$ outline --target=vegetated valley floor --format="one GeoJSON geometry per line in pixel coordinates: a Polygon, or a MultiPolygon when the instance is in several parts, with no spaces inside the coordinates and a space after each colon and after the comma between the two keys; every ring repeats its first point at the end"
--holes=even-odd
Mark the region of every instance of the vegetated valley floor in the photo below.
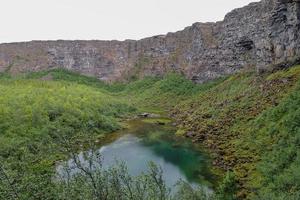
{"type": "Polygon", "coordinates": [[[74,144],[85,144],[88,140],[88,135],[96,133],[99,140],[108,134],[122,127],[122,120],[133,116],[142,111],[157,113],[167,113],[175,120],[178,127],[177,137],[189,137],[195,142],[203,143],[211,152],[214,159],[213,163],[216,168],[225,172],[229,170],[234,172],[238,185],[237,198],[262,199],[298,199],[300,189],[300,65],[288,69],[260,75],[254,72],[243,72],[203,84],[197,85],[177,74],[169,74],[162,78],[148,77],[125,84],[119,83],[108,85],[101,82],[96,79],[59,69],[49,71],[25,74],[13,77],[6,73],[0,75],[0,161],[14,179],[14,184],[21,185],[26,182],[26,188],[18,188],[25,193],[35,193],[37,200],[48,192],[55,161],[65,159],[65,155],[58,142],[62,137],[74,144]]]}

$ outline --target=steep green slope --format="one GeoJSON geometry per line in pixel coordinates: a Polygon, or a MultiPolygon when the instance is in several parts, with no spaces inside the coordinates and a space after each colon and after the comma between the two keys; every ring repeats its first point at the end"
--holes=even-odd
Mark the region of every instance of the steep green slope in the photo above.
{"type": "MultiPolygon", "coordinates": [[[[299,81],[300,71],[300,67],[296,66],[287,70],[278,71],[271,74],[258,75],[255,73],[242,73],[226,78],[200,85],[196,85],[177,74],[170,74],[162,79],[148,77],[142,80],[138,80],[127,84],[122,84],[106,86],[101,85],[97,86],[113,92],[112,95],[137,107],[148,110],[171,110],[172,115],[177,121],[179,129],[178,134],[188,133],[194,141],[203,143],[212,150],[216,159],[214,163],[217,167],[221,167],[225,170],[234,170],[238,180],[240,189],[239,196],[244,197],[248,195],[251,189],[257,187],[257,182],[252,180],[259,180],[259,173],[257,169],[257,163],[261,158],[266,146],[270,147],[270,143],[271,139],[267,138],[267,134],[263,130],[257,131],[255,128],[264,112],[270,112],[280,106],[285,98],[289,98],[293,93],[297,93],[297,85],[299,81]],[[262,146],[263,150],[259,153],[257,143],[262,146]],[[249,138],[257,135],[258,139],[249,138]]],[[[270,126],[277,122],[272,123],[267,120],[263,123],[270,126]]],[[[292,114],[297,111],[289,110],[285,114],[292,114]]],[[[80,80],[72,77],[69,81],[80,80]]],[[[84,83],[93,85],[93,81],[84,83]]]]}
{"type": "Polygon", "coordinates": [[[278,106],[268,110],[260,115],[250,126],[249,135],[243,139],[242,145],[250,147],[251,151],[257,155],[260,155],[260,161],[258,165],[257,173],[252,176],[250,181],[250,186],[254,188],[258,193],[259,199],[300,199],[300,127],[300,82],[298,82],[295,90],[288,96],[281,101],[278,106]],[[254,143],[249,141],[258,141],[254,143]]]}
{"type": "Polygon", "coordinates": [[[56,69],[52,70],[26,74],[15,78],[18,79],[34,79],[50,81],[61,81],[79,84],[89,86],[123,100],[124,101],[143,109],[150,110],[155,110],[160,112],[169,109],[180,102],[189,98],[194,95],[207,90],[224,81],[227,78],[221,78],[205,84],[195,84],[181,75],[172,73],[168,74],[164,77],[159,78],[157,77],[146,77],[141,80],[137,80],[126,83],[121,83],[107,84],[92,77],[88,77],[77,73],[68,71],[64,69],[56,69]]]}
{"type": "Polygon", "coordinates": [[[90,87],[69,82],[61,82],[34,80],[14,80],[4,79],[0,81],[0,173],[0,199],[8,199],[8,194],[4,193],[10,189],[8,182],[3,179],[1,171],[4,168],[7,174],[9,174],[16,190],[23,195],[21,199],[50,199],[51,192],[49,191],[52,187],[53,164],[56,161],[65,157],[63,145],[76,148],[90,139],[95,135],[100,138],[105,134],[109,133],[116,130],[121,126],[118,123],[118,118],[131,113],[135,110],[123,102],[117,100],[109,95],[96,90],[90,87]]]}
{"type": "MultiPolygon", "coordinates": [[[[201,142],[211,149],[216,159],[214,163],[217,167],[221,167],[225,170],[234,170],[239,182],[239,197],[244,198],[256,189],[257,183],[253,183],[264,176],[257,169],[257,163],[265,156],[266,158],[274,155],[266,151],[268,148],[272,152],[282,151],[275,145],[273,145],[274,139],[269,136],[270,132],[278,133],[277,137],[287,143],[292,138],[287,138],[286,135],[296,133],[300,133],[297,127],[299,125],[296,120],[299,114],[296,109],[283,109],[286,99],[294,99],[299,90],[298,89],[300,73],[300,66],[285,71],[281,71],[271,74],[259,75],[248,73],[244,73],[232,76],[222,83],[204,92],[197,95],[192,98],[177,105],[173,111],[173,117],[177,119],[183,134],[185,131],[196,142],[201,142]],[[286,130],[282,134],[281,118],[271,120],[264,112],[271,113],[280,112],[275,110],[281,110],[282,114],[296,117],[293,119],[289,119],[288,123],[293,126],[295,130],[286,130]]],[[[286,177],[285,181],[290,182],[292,188],[296,187],[298,192],[299,190],[293,181],[286,177]]],[[[274,179],[267,179],[265,184],[273,184],[274,179]]],[[[288,145],[282,145],[281,148],[288,147],[283,151],[290,151],[288,145]]],[[[294,103],[290,101],[290,105],[297,107],[296,98],[294,103]]],[[[270,163],[277,168],[277,160],[270,163]]],[[[283,175],[283,171],[279,169],[278,173],[283,175]]],[[[284,156],[280,159],[288,159],[283,155],[277,157],[284,156]]],[[[261,184],[258,191],[264,188],[261,184]]],[[[297,148],[296,144],[292,144],[293,148],[297,148]]]]}
{"type": "Polygon", "coordinates": [[[168,110],[182,101],[186,100],[199,93],[207,90],[211,88],[225,80],[225,78],[219,79],[205,84],[199,85],[195,84],[191,81],[178,74],[172,74],[168,74],[161,79],[150,77],[127,84],[123,90],[119,94],[130,101],[135,106],[146,109],[151,109],[156,108],[156,110],[168,110]]]}
{"type": "MultiPolygon", "coordinates": [[[[300,66],[296,66],[289,69],[261,75],[249,72],[244,72],[208,83],[197,85],[177,74],[169,74],[162,78],[147,77],[142,80],[108,85],[93,78],[62,70],[54,70],[46,72],[33,73],[20,77],[13,78],[3,74],[0,83],[0,105],[0,131],[0,157],[13,159],[6,161],[11,169],[16,169],[27,172],[23,176],[30,177],[25,183],[38,181],[45,169],[49,170],[54,161],[63,156],[57,149],[49,158],[47,153],[60,145],[61,140],[56,140],[60,134],[67,137],[74,143],[87,139],[86,134],[95,133],[99,135],[111,132],[119,127],[117,122],[120,117],[129,115],[137,109],[141,111],[157,112],[172,115],[179,129],[178,135],[190,137],[194,142],[200,142],[211,151],[216,169],[233,172],[224,180],[226,184],[221,186],[222,194],[233,190],[232,174],[234,173],[238,190],[237,198],[266,199],[299,199],[299,133],[299,122],[300,66]],[[34,163],[25,163],[34,157],[34,163]]],[[[36,187],[29,184],[29,188],[33,190],[39,190],[46,185],[36,187]]],[[[236,198],[230,195],[223,198],[228,199],[236,198]]]]}

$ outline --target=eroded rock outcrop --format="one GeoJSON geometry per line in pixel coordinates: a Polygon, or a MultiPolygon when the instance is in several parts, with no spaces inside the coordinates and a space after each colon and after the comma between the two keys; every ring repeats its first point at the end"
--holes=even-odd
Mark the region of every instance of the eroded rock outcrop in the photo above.
{"type": "Polygon", "coordinates": [[[178,32],[144,39],[137,41],[132,40],[120,41],[37,41],[20,43],[0,44],[0,71],[9,71],[13,73],[42,70],[60,67],[69,69],[107,81],[124,80],[134,76],[157,75],[162,75],[170,71],[175,71],[183,73],[189,78],[197,82],[202,82],[233,73],[246,68],[254,68],[258,71],[272,70],[277,67],[285,67],[298,62],[300,57],[300,0],[265,0],[256,3],[252,3],[245,7],[234,10],[226,15],[224,21],[213,23],[197,23],[178,32]]]}

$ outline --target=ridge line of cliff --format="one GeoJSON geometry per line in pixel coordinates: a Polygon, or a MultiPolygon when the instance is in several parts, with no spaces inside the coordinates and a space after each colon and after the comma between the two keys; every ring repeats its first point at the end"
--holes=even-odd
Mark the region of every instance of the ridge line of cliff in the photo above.
{"type": "Polygon", "coordinates": [[[0,44],[0,72],[7,71],[14,74],[24,72],[45,70],[60,67],[79,72],[86,75],[90,75],[106,81],[128,80],[133,77],[154,76],[161,76],[171,71],[182,73],[196,82],[203,82],[223,76],[235,73],[241,69],[250,68],[259,71],[272,70],[276,67],[286,67],[299,61],[300,49],[299,29],[300,19],[300,0],[263,0],[248,5],[244,7],[235,9],[227,14],[223,21],[202,23],[198,22],[179,31],[136,40],[126,40],[122,41],[114,40],[60,40],[7,43],[0,44]]]}

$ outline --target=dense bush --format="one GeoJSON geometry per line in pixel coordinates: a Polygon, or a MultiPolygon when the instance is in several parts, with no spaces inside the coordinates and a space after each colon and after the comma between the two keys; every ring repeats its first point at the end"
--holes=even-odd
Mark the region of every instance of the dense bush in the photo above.
{"type": "MultiPolygon", "coordinates": [[[[116,130],[120,127],[116,120],[124,115],[128,115],[135,110],[131,107],[115,99],[109,95],[96,90],[90,87],[73,83],[63,82],[32,80],[12,80],[2,79],[0,83],[0,162],[2,166],[2,170],[9,174],[11,183],[23,194],[28,194],[22,199],[46,199],[52,184],[53,165],[56,160],[64,158],[65,154],[62,147],[66,141],[74,144],[75,151],[79,143],[84,144],[86,140],[92,139],[94,135],[100,136],[116,130]]],[[[4,199],[2,192],[6,184],[0,184],[0,199],[4,199]]]]}

